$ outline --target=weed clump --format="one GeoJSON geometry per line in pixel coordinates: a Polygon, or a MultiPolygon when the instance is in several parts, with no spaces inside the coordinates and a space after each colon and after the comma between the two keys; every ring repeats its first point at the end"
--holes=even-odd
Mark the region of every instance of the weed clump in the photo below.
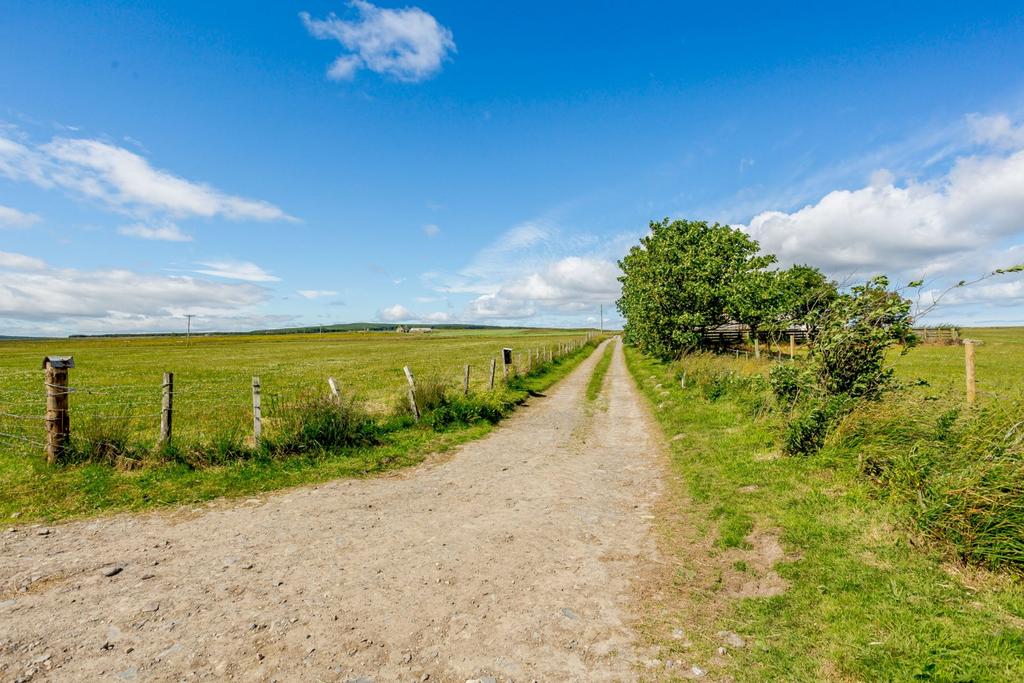
{"type": "MultiPolygon", "coordinates": [[[[468,426],[484,421],[494,424],[501,420],[520,400],[516,397],[519,392],[515,388],[518,378],[510,377],[505,389],[484,393],[463,394],[461,390],[457,389],[455,383],[435,375],[416,379],[415,395],[422,422],[438,432],[448,431],[455,428],[468,426]]],[[[404,421],[412,425],[411,407],[406,395],[397,399],[389,421],[404,421]]]]}
{"type": "Polygon", "coordinates": [[[133,423],[133,417],[128,410],[113,414],[87,417],[75,431],[71,446],[65,457],[66,463],[96,463],[109,465],[124,469],[132,469],[141,463],[141,451],[133,442],[135,427],[133,423]]]}
{"type": "Polygon", "coordinates": [[[373,445],[379,442],[379,427],[362,405],[353,397],[336,398],[310,393],[302,396],[295,402],[283,407],[276,418],[272,435],[265,442],[267,448],[275,455],[304,453],[320,451],[334,451],[353,447],[373,445]]]}

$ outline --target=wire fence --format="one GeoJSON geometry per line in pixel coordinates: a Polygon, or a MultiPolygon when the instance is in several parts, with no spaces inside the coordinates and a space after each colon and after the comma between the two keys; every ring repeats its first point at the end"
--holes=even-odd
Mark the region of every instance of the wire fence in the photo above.
{"type": "MultiPolygon", "coordinates": [[[[316,363],[275,364],[263,370],[238,369],[231,375],[211,379],[203,373],[175,373],[172,387],[165,387],[160,375],[144,378],[137,373],[119,373],[102,384],[90,384],[87,369],[70,370],[69,385],[50,384],[44,380],[44,371],[0,367],[0,450],[19,452],[39,451],[47,445],[48,401],[61,403],[72,427],[71,439],[78,430],[101,429],[100,423],[122,423],[127,434],[137,442],[155,445],[161,439],[161,426],[169,404],[173,408],[174,439],[197,440],[222,432],[252,429],[253,411],[253,388],[242,372],[262,377],[261,418],[268,421],[312,395],[330,395],[327,374],[311,379],[309,371],[316,363]]],[[[376,370],[377,381],[360,387],[369,395],[368,400],[357,391],[345,391],[345,377],[339,377],[343,392],[364,399],[371,413],[385,414],[403,404],[408,389],[400,367],[386,372],[376,370]]],[[[593,335],[569,338],[556,344],[533,346],[513,352],[508,367],[508,376],[526,373],[545,362],[556,359],[583,348],[593,335]]],[[[455,389],[465,382],[465,364],[444,369],[430,368],[419,377],[423,380],[442,381],[455,389]]],[[[467,389],[479,392],[490,388],[490,366],[478,359],[472,365],[471,381],[467,389]]],[[[494,357],[496,386],[507,376],[501,353],[494,357]]]]}

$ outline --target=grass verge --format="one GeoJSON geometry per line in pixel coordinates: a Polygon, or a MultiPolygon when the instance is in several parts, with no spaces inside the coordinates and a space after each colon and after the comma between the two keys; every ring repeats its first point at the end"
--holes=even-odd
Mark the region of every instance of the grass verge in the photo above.
{"type": "Polygon", "coordinates": [[[595,401],[601,392],[604,380],[611,363],[614,350],[614,339],[606,347],[601,357],[595,367],[588,382],[586,389],[586,397],[588,401],[595,401]]]}
{"type": "MultiPolygon", "coordinates": [[[[643,628],[648,638],[660,647],[663,662],[674,663],[651,675],[658,680],[687,677],[693,666],[739,681],[899,680],[1004,681],[1024,679],[1024,590],[1017,578],[951,562],[944,548],[917,540],[898,504],[879,494],[876,484],[862,476],[857,459],[830,447],[811,457],[784,457],[778,449],[782,420],[762,403],[766,380],[743,381],[748,364],[715,383],[688,381],[686,390],[679,387],[680,367],[648,359],[626,348],[627,364],[650,402],[671,446],[670,492],[658,521],[663,547],[672,568],[654,598],[649,598],[643,628]],[[730,646],[722,634],[737,633],[746,641],[742,647],[730,646]]],[[[687,368],[692,379],[700,370],[687,368]]]]}
{"type": "MultiPolygon", "coordinates": [[[[292,486],[321,482],[340,477],[363,477],[420,463],[428,454],[442,452],[486,434],[493,428],[493,420],[472,418],[469,424],[460,419],[448,420],[440,429],[428,418],[417,424],[397,416],[374,431],[374,444],[324,448],[310,436],[309,420],[317,420],[316,435],[333,432],[344,435],[352,433],[350,426],[337,424],[342,417],[318,402],[286,425],[287,449],[279,450],[271,440],[267,448],[245,449],[240,435],[223,434],[191,456],[202,458],[200,463],[189,459],[187,450],[161,454],[158,460],[136,468],[113,467],[106,459],[51,468],[41,458],[1,460],[0,479],[6,481],[0,495],[0,519],[17,515],[19,523],[36,520],[52,521],[117,511],[128,511],[168,505],[196,503],[224,496],[245,496],[292,486]]],[[[527,376],[511,378],[506,387],[495,392],[504,412],[562,379],[590,354],[595,344],[591,344],[540,367],[527,376]]],[[[101,454],[112,438],[99,433],[90,442],[101,454]]]]}

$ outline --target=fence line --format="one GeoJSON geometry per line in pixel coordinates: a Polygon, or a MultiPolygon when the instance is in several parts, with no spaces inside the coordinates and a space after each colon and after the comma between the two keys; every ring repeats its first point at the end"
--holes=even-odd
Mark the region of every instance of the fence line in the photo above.
{"type": "MultiPolygon", "coordinates": [[[[0,432],[0,438],[46,448],[49,462],[56,462],[71,442],[71,416],[78,424],[96,420],[146,422],[160,418],[159,443],[171,441],[172,413],[184,411],[191,416],[197,411],[209,411],[209,403],[236,402],[240,405],[219,406],[219,411],[233,413],[252,410],[253,436],[258,442],[265,419],[272,419],[277,412],[300,403],[287,400],[309,383],[304,379],[286,380],[287,391],[266,391],[255,376],[251,395],[252,403],[245,405],[244,397],[251,392],[232,389],[228,381],[198,379],[193,382],[168,383],[166,373],[161,384],[149,389],[136,384],[72,385],[67,381],[69,372],[74,366],[70,358],[47,357],[46,361],[47,379],[43,384],[47,394],[32,399],[21,393],[14,394],[8,385],[8,397],[0,396],[0,424],[7,420],[10,426],[36,424],[41,438],[32,438],[35,428],[25,433],[0,432]],[[73,406],[68,403],[72,396],[79,398],[93,397],[110,399],[73,406]],[[11,412],[17,406],[30,406],[31,413],[11,412]],[[181,403],[174,400],[177,395],[183,399],[181,403]]],[[[495,369],[499,359],[504,363],[505,381],[533,372],[548,362],[554,362],[585,347],[597,335],[589,334],[564,342],[528,347],[515,353],[508,347],[490,358],[490,378],[486,365],[481,363],[473,373],[473,364],[462,364],[458,385],[456,371],[442,375],[453,388],[459,387],[462,395],[468,395],[471,389],[470,378],[475,376],[478,390],[495,391],[495,369]]],[[[27,378],[39,379],[39,371],[17,370],[0,370],[0,386],[15,378],[20,385],[27,378]]],[[[410,368],[408,373],[413,414],[420,412],[414,397],[415,386],[410,368]]],[[[336,383],[330,386],[331,396],[339,397],[336,383]]]]}

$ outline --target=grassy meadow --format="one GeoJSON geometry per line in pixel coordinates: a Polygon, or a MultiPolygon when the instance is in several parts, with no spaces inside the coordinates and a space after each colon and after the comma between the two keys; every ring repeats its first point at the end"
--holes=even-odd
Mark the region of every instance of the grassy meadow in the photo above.
{"type": "Polygon", "coordinates": [[[692,358],[665,364],[627,349],[627,361],[669,439],[672,472],[667,500],[659,519],[661,541],[673,568],[665,583],[670,588],[648,600],[644,631],[666,659],[691,662],[738,681],[898,680],[1005,681],[1024,679],[1024,591],[1019,562],[1024,501],[1017,479],[996,478],[991,469],[973,470],[974,464],[1010,461],[1020,471],[1018,441],[993,457],[984,427],[991,413],[1000,445],[1005,432],[998,410],[1021,405],[1018,388],[1024,369],[1024,328],[963,330],[963,336],[981,342],[977,348],[978,407],[964,411],[964,350],[958,346],[925,345],[893,359],[907,389],[848,417],[815,456],[786,456],[779,449],[783,420],[764,382],[745,379],[765,375],[771,363],[725,356],[692,358]],[[718,653],[725,631],[742,634],[747,646],[718,653]],[[945,429],[964,433],[957,439],[935,436],[945,429]],[[688,376],[686,389],[679,385],[684,371],[688,376]]]}
{"type": "Polygon", "coordinates": [[[193,337],[188,345],[182,337],[83,338],[0,342],[0,509],[0,519],[16,513],[20,519],[55,519],[104,511],[203,500],[222,495],[240,495],[340,476],[359,476],[420,461],[424,455],[484,434],[490,427],[484,420],[440,431],[408,424],[399,416],[406,405],[407,384],[402,367],[408,364],[424,386],[446,385],[452,394],[460,394],[464,365],[469,363],[471,395],[486,396],[491,358],[498,358],[496,381],[503,406],[523,399],[528,390],[541,390],[565,374],[589,352],[591,346],[544,367],[506,388],[501,383],[500,348],[513,347],[516,365],[525,369],[529,353],[584,339],[583,330],[450,330],[421,334],[385,332],[193,337]],[[162,372],[174,371],[174,444],[183,448],[236,450],[252,433],[251,378],[261,377],[264,433],[273,435],[278,415],[303,396],[328,394],[327,377],[334,377],[342,394],[352,398],[376,421],[391,421],[376,444],[335,453],[312,452],[286,458],[251,457],[213,467],[197,467],[187,462],[161,462],[131,470],[93,462],[47,467],[43,454],[45,400],[41,362],[45,355],[74,355],[76,367],[69,374],[72,435],[114,427],[139,450],[155,450],[159,431],[162,372]]]}

